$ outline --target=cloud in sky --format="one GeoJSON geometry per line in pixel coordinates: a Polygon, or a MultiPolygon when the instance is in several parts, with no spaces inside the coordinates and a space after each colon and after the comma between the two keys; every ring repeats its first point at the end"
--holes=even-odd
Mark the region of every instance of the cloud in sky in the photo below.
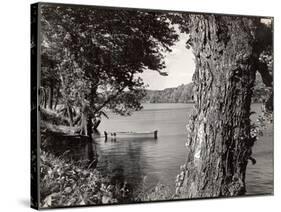
{"type": "Polygon", "coordinates": [[[187,49],[185,44],[188,37],[186,34],[180,34],[179,40],[172,48],[172,52],[167,54],[165,59],[166,67],[165,72],[166,70],[169,76],[161,76],[158,72],[150,70],[145,71],[139,76],[144,79],[144,83],[148,85],[148,89],[155,90],[160,90],[171,87],[176,87],[182,84],[186,84],[191,82],[193,73],[195,69],[194,57],[191,49],[187,49]]]}

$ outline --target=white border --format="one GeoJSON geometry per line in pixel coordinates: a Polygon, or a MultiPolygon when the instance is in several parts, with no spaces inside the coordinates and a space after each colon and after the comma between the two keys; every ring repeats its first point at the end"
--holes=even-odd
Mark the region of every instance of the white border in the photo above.
{"type": "MultiPolygon", "coordinates": [[[[30,160],[30,142],[29,138],[30,124],[30,53],[29,45],[30,23],[30,4],[36,1],[13,0],[1,2],[0,20],[1,22],[0,43],[1,72],[0,83],[1,100],[0,107],[0,127],[1,131],[0,144],[0,162],[1,166],[0,179],[0,205],[1,211],[30,211],[29,205],[30,183],[30,172],[29,168],[30,160]]],[[[80,4],[111,6],[176,10],[238,14],[249,15],[275,16],[275,68],[274,72],[275,82],[275,131],[274,135],[275,139],[275,159],[274,163],[275,169],[275,196],[238,198],[213,200],[203,200],[159,203],[85,208],[67,209],[67,211],[113,211],[111,210],[126,212],[137,211],[154,211],[159,210],[164,212],[173,211],[217,211],[225,211],[229,212],[234,211],[272,211],[280,205],[281,187],[280,183],[281,175],[280,157],[281,130],[279,130],[280,124],[280,110],[278,107],[280,105],[280,88],[279,86],[281,69],[280,64],[281,57],[280,52],[281,48],[280,44],[281,34],[280,17],[281,19],[280,6],[277,0],[268,0],[264,1],[260,0],[235,0],[231,1],[221,0],[113,0],[61,0],[53,1],[51,0],[47,2],[73,3],[80,4]]]]}

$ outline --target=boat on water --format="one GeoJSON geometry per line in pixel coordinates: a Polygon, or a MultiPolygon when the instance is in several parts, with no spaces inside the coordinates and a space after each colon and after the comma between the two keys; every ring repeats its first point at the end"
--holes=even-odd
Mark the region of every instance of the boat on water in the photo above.
{"type": "Polygon", "coordinates": [[[104,133],[105,139],[110,138],[123,138],[140,137],[154,137],[152,138],[157,139],[158,135],[158,131],[156,130],[152,131],[136,132],[131,131],[121,132],[112,132],[104,131],[104,133]]]}

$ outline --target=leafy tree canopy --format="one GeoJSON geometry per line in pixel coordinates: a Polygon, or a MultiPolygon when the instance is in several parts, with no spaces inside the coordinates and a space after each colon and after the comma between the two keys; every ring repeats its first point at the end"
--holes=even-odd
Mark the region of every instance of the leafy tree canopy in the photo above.
{"type": "Polygon", "coordinates": [[[137,75],[147,70],[153,70],[165,75],[164,53],[171,51],[171,47],[178,38],[177,34],[165,13],[130,10],[102,9],[102,8],[97,9],[90,7],[60,6],[53,6],[48,5],[42,7],[42,86],[52,86],[59,87],[65,105],[82,106],[84,101],[88,103],[93,113],[97,113],[104,107],[114,109],[114,112],[122,114],[128,114],[133,110],[137,110],[141,109],[140,100],[145,96],[143,80],[137,75]]]}

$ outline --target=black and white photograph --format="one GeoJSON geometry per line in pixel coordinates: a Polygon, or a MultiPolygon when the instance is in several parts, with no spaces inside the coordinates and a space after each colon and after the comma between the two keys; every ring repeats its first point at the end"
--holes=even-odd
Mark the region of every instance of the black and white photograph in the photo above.
{"type": "Polygon", "coordinates": [[[270,16],[257,16],[114,7],[51,3],[39,3],[31,5],[31,206],[36,209],[85,206],[125,204],[215,198],[273,195],[274,188],[273,147],[273,127],[274,123],[273,94],[273,42],[274,18],[270,16]]]}

